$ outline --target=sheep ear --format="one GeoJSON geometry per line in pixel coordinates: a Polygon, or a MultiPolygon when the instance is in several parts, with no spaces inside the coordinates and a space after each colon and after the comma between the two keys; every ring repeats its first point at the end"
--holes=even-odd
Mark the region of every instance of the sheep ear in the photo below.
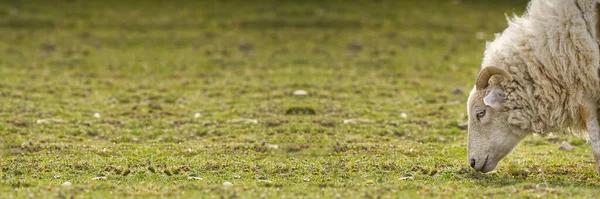
{"type": "Polygon", "coordinates": [[[484,97],[484,104],[489,106],[493,108],[498,108],[502,107],[502,103],[504,102],[504,93],[502,90],[496,89],[492,89],[494,90],[490,90],[488,94],[484,97]]]}

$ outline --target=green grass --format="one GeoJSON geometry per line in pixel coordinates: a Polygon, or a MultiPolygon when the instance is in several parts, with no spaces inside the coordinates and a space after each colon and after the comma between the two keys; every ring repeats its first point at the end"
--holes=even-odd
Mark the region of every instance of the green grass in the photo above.
{"type": "Polygon", "coordinates": [[[600,192],[600,177],[596,174],[589,143],[563,135],[557,141],[539,137],[529,137],[491,174],[479,174],[470,169],[466,160],[466,131],[458,127],[466,121],[465,103],[479,68],[486,41],[506,27],[505,14],[523,13],[526,1],[391,1],[359,2],[337,1],[143,1],[73,1],[0,1],[0,8],[0,154],[0,198],[71,198],[138,197],[313,198],[480,197],[548,197],[575,198],[596,197],[600,192]],[[577,145],[573,151],[557,150],[563,139],[577,145]],[[294,90],[307,90],[309,96],[293,96],[294,90]],[[231,187],[222,186],[225,181],[233,183],[231,187]],[[107,177],[103,180],[92,180],[96,177],[107,177]],[[72,187],[61,186],[71,181],[72,187]]]}

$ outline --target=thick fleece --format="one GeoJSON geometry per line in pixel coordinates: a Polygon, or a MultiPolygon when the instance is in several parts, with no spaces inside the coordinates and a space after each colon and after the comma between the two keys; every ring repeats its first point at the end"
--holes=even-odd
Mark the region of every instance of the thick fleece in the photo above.
{"type": "Polygon", "coordinates": [[[600,81],[598,72],[600,60],[596,29],[598,17],[596,9],[597,0],[532,0],[528,6],[527,13],[522,16],[509,18],[509,26],[504,32],[496,36],[495,40],[487,45],[483,60],[482,67],[494,66],[507,70],[513,77],[515,81],[509,82],[497,75],[492,78],[488,90],[495,88],[500,88],[505,92],[506,100],[503,107],[509,110],[508,123],[519,127],[524,132],[535,132],[543,135],[549,132],[554,132],[564,128],[569,128],[577,132],[585,132],[585,119],[581,119],[579,107],[583,103],[591,100],[600,101],[600,81]]]}

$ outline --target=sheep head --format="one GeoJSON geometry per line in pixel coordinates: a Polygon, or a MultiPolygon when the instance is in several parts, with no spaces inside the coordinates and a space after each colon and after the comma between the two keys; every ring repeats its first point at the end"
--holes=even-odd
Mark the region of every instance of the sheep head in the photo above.
{"type": "Polygon", "coordinates": [[[525,137],[517,126],[509,124],[509,111],[505,106],[505,91],[499,83],[494,84],[490,84],[490,79],[494,76],[502,77],[503,81],[512,81],[513,79],[509,73],[501,68],[490,66],[482,69],[477,79],[475,87],[470,94],[467,105],[468,117],[468,160],[471,166],[475,169],[482,172],[488,172],[494,170],[500,160],[510,153],[515,146],[525,137]]]}

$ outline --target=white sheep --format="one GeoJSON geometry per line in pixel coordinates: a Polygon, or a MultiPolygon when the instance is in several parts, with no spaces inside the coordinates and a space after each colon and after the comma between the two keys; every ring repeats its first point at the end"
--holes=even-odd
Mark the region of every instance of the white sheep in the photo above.
{"type": "Polygon", "coordinates": [[[468,120],[468,160],[473,168],[482,172],[488,172],[495,169],[499,161],[507,155],[525,137],[534,132],[542,135],[568,128],[576,132],[588,133],[596,163],[600,172],[600,128],[598,122],[598,111],[600,99],[600,84],[599,73],[600,53],[597,40],[598,35],[596,31],[599,11],[596,0],[531,0],[524,16],[509,18],[509,26],[492,42],[488,44],[485,52],[481,70],[467,102],[468,120]]]}

